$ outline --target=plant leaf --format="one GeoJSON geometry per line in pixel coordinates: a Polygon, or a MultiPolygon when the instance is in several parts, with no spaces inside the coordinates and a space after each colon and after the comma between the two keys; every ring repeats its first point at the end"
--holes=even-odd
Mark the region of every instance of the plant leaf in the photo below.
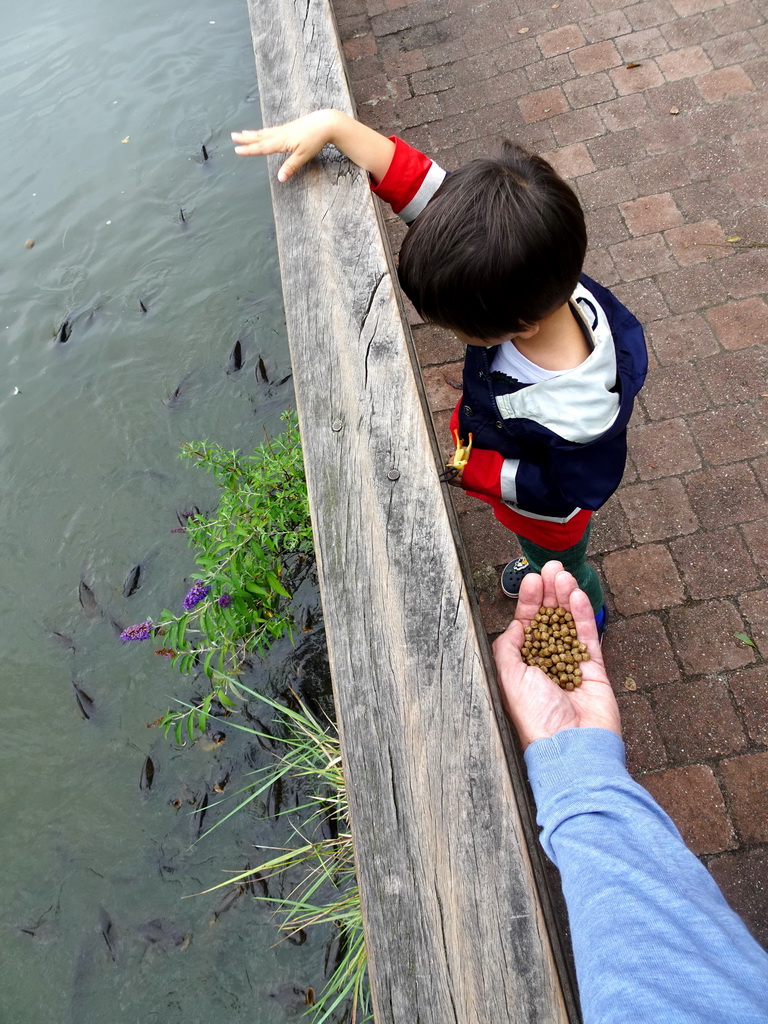
{"type": "Polygon", "coordinates": [[[739,640],[745,644],[750,646],[756,649],[756,645],[752,639],[746,634],[737,632],[733,634],[735,638],[739,640]]]}

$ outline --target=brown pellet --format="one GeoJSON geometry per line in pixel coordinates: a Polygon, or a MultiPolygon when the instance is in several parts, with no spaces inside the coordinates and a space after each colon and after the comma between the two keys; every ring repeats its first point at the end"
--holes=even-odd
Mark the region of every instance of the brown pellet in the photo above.
{"type": "Polygon", "coordinates": [[[590,659],[585,644],[579,641],[571,613],[561,607],[541,606],[529,625],[525,627],[525,640],[521,653],[526,664],[539,667],[562,688],[571,691],[582,685],[582,674],[579,664],[590,659]]]}

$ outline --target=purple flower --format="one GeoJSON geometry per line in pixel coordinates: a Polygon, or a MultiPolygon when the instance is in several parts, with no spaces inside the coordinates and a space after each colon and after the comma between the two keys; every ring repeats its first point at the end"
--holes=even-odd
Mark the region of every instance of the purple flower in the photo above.
{"type": "Polygon", "coordinates": [[[226,593],[222,593],[218,600],[218,603],[221,608],[225,608],[229,607],[232,603],[232,597],[226,593]]]}
{"type": "Polygon", "coordinates": [[[207,596],[211,589],[211,585],[205,585],[199,582],[196,582],[186,596],[183,602],[183,606],[185,610],[190,610],[203,601],[207,596]]]}
{"type": "Polygon", "coordinates": [[[151,618],[144,622],[130,626],[121,632],[120,636],[120,640],[124,642],[135,641],[144,641],[151,638],[153,631],[153,624],[151,618]]]}

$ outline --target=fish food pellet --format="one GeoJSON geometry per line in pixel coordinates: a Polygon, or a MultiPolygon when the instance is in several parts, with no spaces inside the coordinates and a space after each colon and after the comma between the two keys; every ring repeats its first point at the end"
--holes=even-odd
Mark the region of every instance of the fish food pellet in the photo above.
{"type": "Polygon", "coordinates": [[[582,675],[579,664],[590,659],[585,643],[579,641],[572,614],[562,607],[542,606],[525,629],[525,638],[521,653],[524,660],[528,665],[539,667],[562,688],[571,691],[582,685],[582,675]]]}

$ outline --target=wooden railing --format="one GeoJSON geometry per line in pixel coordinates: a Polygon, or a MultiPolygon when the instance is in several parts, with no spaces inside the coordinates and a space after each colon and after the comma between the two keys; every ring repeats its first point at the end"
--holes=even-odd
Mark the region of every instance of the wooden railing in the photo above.
{"type": "MultiPolygon", "coordinates": [[[[409,331],[401,312],[389,254],[366,176],[331,148],[286,184],[277,184],[278,156],[269,162],[290,347],[320,572],[320,584],[348,785],[376,1024],[559,1024],[577,1017],[551,918],[519,766],[498,701],[488,645],[470,593],[455,516],[438,480],[439,460],[409,331]]],[[[277,124],[323,106],[353,112],[329,0],[249,0],[264,124],[277,124]]]]}

